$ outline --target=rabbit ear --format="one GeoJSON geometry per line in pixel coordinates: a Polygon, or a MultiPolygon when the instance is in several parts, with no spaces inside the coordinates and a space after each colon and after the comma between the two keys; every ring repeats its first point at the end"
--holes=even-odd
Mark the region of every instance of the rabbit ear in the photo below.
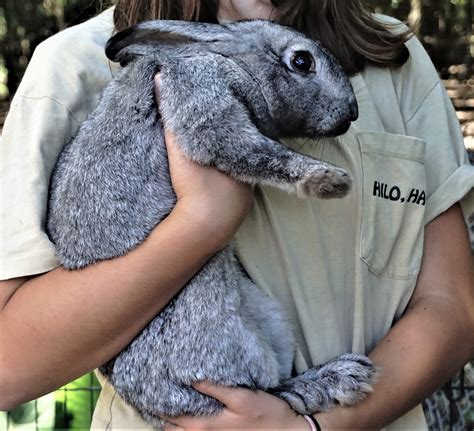
{"type": "Polygon", "coordinates": [[[213,42],[228,40],[233,38],[232,33],[221,25],[180,21],[152,21],[141,23],[118,33],[109,40],[106,47],[106,54],[109,59],[116,62],[127,63],[137,56],[148,54],[156,51],[156,46],[165,45],[170,46],[183,44],[213,42]]]}

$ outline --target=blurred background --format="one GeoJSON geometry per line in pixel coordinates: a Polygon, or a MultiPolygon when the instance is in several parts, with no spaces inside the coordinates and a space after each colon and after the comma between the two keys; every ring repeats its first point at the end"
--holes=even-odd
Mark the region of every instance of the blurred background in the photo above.
{"type": "MultiPolygon", "coordinates": [[[[410,24],[424,44],[440,73],[457,109],[468,147],[474,149],[474,77],[473,62],[474,42],[472,30],[473,24],[473,0],[367,0],[366,2],[372,10],[394,16],[410,24]]],[[[112,1],[90,0],[0,0],[0,129],[8,107],[8,100],[13,96],[34,49],[42,40],[67,27],[83,21],[97,13],[100,9],[106,7],[112,1]]]]}
{"type": "MultiPolygon", "coordinates": [[[[473,0],[369,0],[365,2],[372,11],[392,15],[409,24],[423,43],[438,70],[456,109],[462,128],[467,148],[474,151],[474,71],[473,0]]],[[[96,0],[0,0],[0,133],[9,105],[35,47],[46,38],[65,28],[79,23],[91,17],[112,2],[96,0]]],[[[89,374],[47,396],[23,405],[11,412],[5,413],[0,412],[0,430],[30,430],[89,429],[91,416],[100,388],[94,376],[89,374]]],[[[430,429],[434,431],[458,430],[463,431],[474,430],[474,368],[471,363],[451,382],[425,402],[424,406],[430,429]]]]}

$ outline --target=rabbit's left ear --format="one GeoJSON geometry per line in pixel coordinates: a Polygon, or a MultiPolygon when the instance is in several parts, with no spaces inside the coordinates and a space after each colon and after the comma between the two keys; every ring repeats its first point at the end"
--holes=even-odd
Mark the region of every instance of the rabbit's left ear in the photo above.
{"type": "Polygon", "coordinates": [[[158,47],[165,45],[170,46],[184,44],[226,41],[233,39],[232,32],[217,24],[196,23],[194,22],[157,20],[140,23],[128,29],[122,31],[113,36],[108,42],[106,46],[106,54],[109,59],[115,62],[119,62],[125,64],[132,60],[137,56],[149,54],[156,52],[158,47]]]}

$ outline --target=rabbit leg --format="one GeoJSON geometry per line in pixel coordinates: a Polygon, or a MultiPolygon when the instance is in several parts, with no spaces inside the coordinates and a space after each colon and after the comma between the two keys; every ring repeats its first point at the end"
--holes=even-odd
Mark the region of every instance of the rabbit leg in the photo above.
{"type": "Polygon", "coordinates": [[[232,175],[232,168],[237,164],[239,173],[235,175],[238,179],[254,184],[270,185],[287,191],[296,193],[299,197],[316,196],[323,198],[334,198],[346,196],[352,183],[351,179],[346,171],[331,164],[297,153],[280,143],[258,133],[245,137],[250,141],[240,144],[240,153],[229,156],[229,150],[226,155],[219,151],[216,155],[216,167],[232,175]]]}
{"type": "Polygon", "coordinates": [[[345,354],[323,365],[312,368],[298,376],[282,382],[280,386],[270,392],[284,400],[299,414],[312,414],[326,410],[335,405],[351,406],[365,398],[371,391],[376,378],[376,367],[366,356],[354,354],[345,354]]]}
{"type": "Polygon", "coordinates": [[[245,183],[254,184],[270,185],[287,191],[296,193],[300,197],[315,196],[322,198],[333,198],[345,196],[349,191],[352,181],[350,177],[346,171],[333,165],[296,152],[280,143],[265,136],[252,126],[247,126],[230,134],[220,134],[218,130],[211,130],[210,136],[206,136],[209,128],[199,131],[200,140],[205,142],[214,141],[212,153],[207,151],[203,145],[192,145],[192,138],[181,139],[183,152],[192,160],[202,164],[215,166],[221,171],[245,183]]]}

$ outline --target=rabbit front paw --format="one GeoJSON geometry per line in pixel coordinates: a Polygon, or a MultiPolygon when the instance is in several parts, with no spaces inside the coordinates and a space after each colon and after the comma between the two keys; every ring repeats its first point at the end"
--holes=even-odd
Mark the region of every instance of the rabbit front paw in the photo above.
{"type": "Polygon", "coordinates": [[[306,173],[306,175],[296,184],[297,194],[300,198],[305,198],[309,196],[316,196],[322,199],[341,198],[347,195],[352,185],[352,180],[348,173],[343,169],[331,166],[323,168],[318,166],[306,173]]]}
{"type": "Polygon", "coordinates": [[[272,391],[273,394],[287,402],[293,410],[300,414],[313,414],[326,410],[335,405],[351,406],[364,399],[371,392],[377,373],[374,364],[365,356],[353,354],[346,354],[321,366],[313,368],[298,376],[284,381],[279,387],[272,391]]]}

